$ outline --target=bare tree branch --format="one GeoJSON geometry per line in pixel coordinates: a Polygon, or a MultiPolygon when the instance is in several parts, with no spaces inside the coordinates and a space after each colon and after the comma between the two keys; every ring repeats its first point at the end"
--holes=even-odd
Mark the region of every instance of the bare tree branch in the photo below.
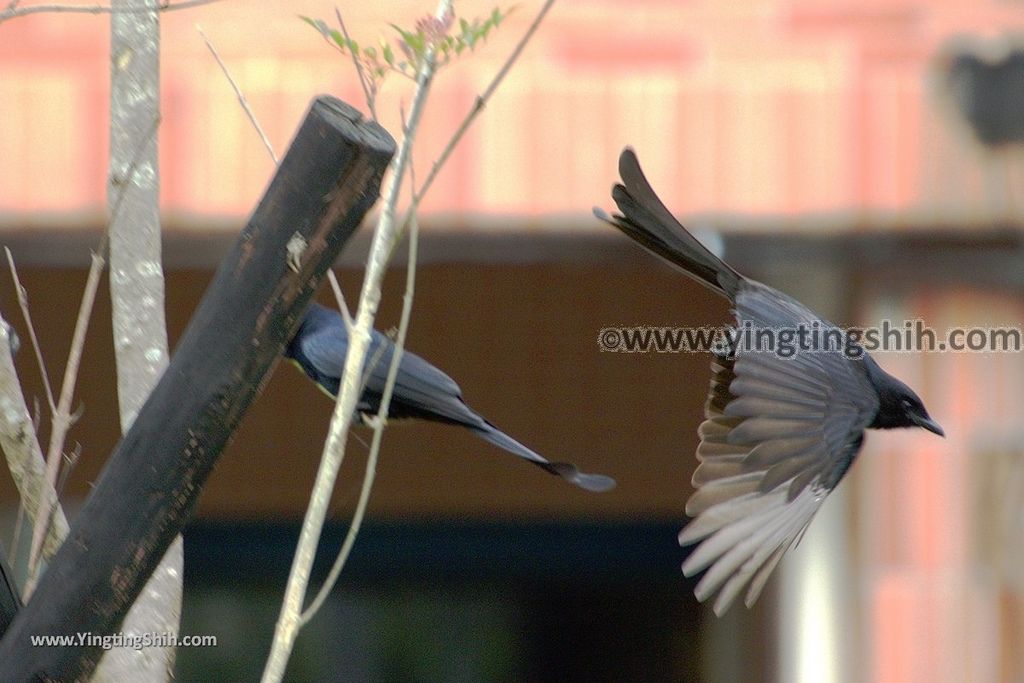
{"type": "Polygon", "coordinates": [[[343,318],[347,334],[351,335],[353,327],[353,321],[343,293],[341,289],[332,267],[328,272],[328,278],[340,312],[343,318]]]}
{"type": "MultiPolygon", "coordinates": [[[[222,60],[214,47],[200,27],[195,26],[220,67],[225,77],[234,91],[246,115],[263,142],[266,149],[275,165],[280,162],[268,138],[264,132],[254,112],[249,105],[247,99],[226,65],[222,60]]],[[[345,302],[344,296],[332,267],[328,272],[328,277],[337,302],[349,333],[351,333],[352,325],[351,314],[345,302]]]]}
{"type": "Polygon", "coordinates": [[[255,128],[268,152],[276,165],[279,160],[269,140],[255,116],[245,96],[233,78],[216,50],[207,37],[200,26],[196,25],[196,29],[199,34],[217,62],[235,93],[244,111],[255,128]]]}
{"type": "MultiPolygon", "coordinates": [[[[408,125],[393,163],[383,206],[374,235],[353,332],[350,337],[344,372],[323,453],[288,580],[281,612],[276,626],[273,644],[262,677],[263,683],[275,683],[281,680],[301,624],[301,614],[313,562],[335,482],[343,459],[348,432],[362,388],[362,374],[374,320],[381,296],[381,285],[388,258],[399,233],[395,217],[397,204],[411,148],[435,70],[434,46],[427,49],[415,92],[408,125]]],[[[442,19],[451,9],[451,0],[441,0],[435,16],[442,19]]]]}
{"type": "Polygon", "coordinates": [[[367,104],[374,122],[378,121],[376,109],[375,93],[371,91],[370,81],[363,68],[355,52],[351,47],[353,43],[349,35],[340,11],[336,6],[335,10],[339,25],[348,47],[348,51],[351,56],[366,99],[367,104]]]}
{"type": "Polygon", "coordinates": [[[408,210],[405,223],[408,223],[409,217],[417,209],[422,198],[432,185],[439,172],[475,119],[480,114],[510,70],[515,63],[553,5],[556,0],[546,0],[531,24],[498,72],[481,95],[476,98],[473,106],[459,126],[437,160],[432,165],[431,170],[425,179],[417,194],[413,198],[412,206],[408,210]]]}
{"type": "Polygon", "coordinates": [[[51,385],[34,326],[32,322],[29,308],[27,291],[21,283],[10,248],[4,247],[15,288],[20,308],[27,327],[29,336],[36,358],[44,385],[44,389],[52,415],[56,410],[51,385]]]}
{"type": "Polygon", "coordinates": [[[142,8],[115,8],[110,6],[96,5],[89,6],[83,5],[37,5],[19,8],[17,0],[9,3],[5,9],[0,12],[0,23],[17,17],[41,13],[70,13],[98,15],[103,14],[121,14],[176,11],[214,3],[221,0],[185,0],[175,3],[164,1],[154,6],[142,8]]]}
{"type": "MultiPolygon", "coordinates": [[[[338,578],[360,528],[374,479],[388,409],[407,332],[414,292],[418,231],[415,210],[439,170],[514,63],[554,2],[549,0],[494,79],[477,101],[432,169],[424,188],[417,192],[413,172],[410,167],[413,203],[402,225],[395,227],[394,218],[403,170],[411,153],[411,145],[435,64],[432,50],[421,71],[413,107],[413,119],[404,127],[405,137],[395,161],[388,195],[374,239],[374,245],[358,313],[359,321],[354,327],[335,275],[329,270],[329,278],[349,333],[350,342],[345,377],[337,401],[323,457],[290,576],[285,600],[275,633],[274,644],[264,672],[263,681],[280,680],[298,630],[316,613],[338,578]],[[351,527],[326,583],[306,611],[299,613],[308,581],[309,564],[316,550],[329,496],[344,454],[344,447],[355,401],[362,390],[362,364],[380,293],[379,277],[374,296],[372,284],[375,264],[382,270],[406,227],[411,230],[409,266],[401,321],[380,409],[373,422],[374,434],[363,485],[351,527]],[[353,403],[346,412],[347,402],[353,403]]],[[[276,158],[246,99],[212,45],[200,29],[201,35],[229,81],[245,111],[276,163],[276,158]]],[[[373,118],[377,119],[374,99],[361,64],[353,53],[353,60],[373,118]]],[[[346,42],[351,43],[340,10],[335,11],[346,42]]],[[[450,11],[450,2],[442,1],[436,16],[443,17],[450,11]]]]}
{"type": "MultiPolygon", "coordinates": [[[[103,257],[94,253],[76,322],[58,404],[53,416],[46,463],[46,484],[55,490],[64,442],[71,423],[71,406],[87,330],[104,263],[103,257]]],[[[51,517],[50,508],[55,501],[40,495],[35,520],[29,563],[30,570],[25,589],[25,600],[29,598],[38,580],[39,558],[51,517]]]]}
{"type": "MultiPolygon", "coordinates": [[[[400,228],[396,229],[384,260],[390,257],[390,253],[400,239],[403,228],[410,228],[410,250],[405,293],[402,302],[401,318],[379,410],[373,422],[374,434],[367,463],[367,468],[348,532],[324,585],[310,604],[300,615],[298,627],[304,626],[322,605],[335,585],[354,543],[368,504],[375,477],[381,442],[386,424],[387,413],[407,335],[415,290],[417,249],[419,241],[419,224],[416,218],[419,205],[440,169],[515,63],[529,39],[536,33],[555,0],[548,0],[542,8],[492,81],[479,97],[431,169],[424,186],[417,190],[412,160],[412,140],[419,122],[417,109],[418,101],[414,99],[412,119],[408,122],[402,118],[404,136],[395,161],[396,166],[404,153],[408,153],[413,202],[400,228]]],[[[342,384],[342,392],[348,379],[350,367],[361,355],[352,350],[353,333],[350,329],[348,356],[345,362],[345,377],[342,384]]],[[[342,396],[340,391],[324,455],[327,459],[342,404],[342,396]]],[[[356,335],[368,300],[366,283],[371,282],[371,272],[368,271],[363,295],[359,301],[356,335]]],[[[389,209],[393,211],[397,202],[397,193],[390,192],[382,213],[382,223],[389,209]]],[[[372,267],[381,228],[379,224],[370,258],[372,267]]],[[[339,450],[344,457],[344,439],[339,450]]],[[[299,561],[301,551],[297,551],[295,562],[299,561]]],[[[444,15],[439,8],[437,17],[444,15]]]]}
{"type": "MultiPolygon", "coordinates": [[[[373,436],[368,455],[364,479],[351,524],[338,554],[329,573],[315,598],[301,615],[301,625],[305,625],[319,610],[333,589],[348,558],[362,524],[370,493],[374,484],[377,464],[387,417],[401,359],[404,351],[414,298],[418,250],[419,225],[414,213],[410,218],[409,246],[406,276],[406,285],[398,330],[395,339],[395,349],[391,358],[384,389],[373,428],[373,436]]],[[[414,174],[410,154],[409,175],[413,196],[416,191],[414,174]]]]}

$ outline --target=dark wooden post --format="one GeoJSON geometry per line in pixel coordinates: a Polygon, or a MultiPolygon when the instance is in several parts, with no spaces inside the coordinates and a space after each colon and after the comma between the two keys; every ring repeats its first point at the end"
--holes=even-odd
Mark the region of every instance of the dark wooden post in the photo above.
{"type": "Polygon", "coordinates": [[[81,680],[88,677],[101,653],[99,643],[56,647],[33,646],[34,635],[113,634],[172,539],[188,520],[207,477],[251,401],[259,393],[330,264],[379,195],[380,180],[394,152],[394,140],[376,124],[363,121],[357,111],[332,97],[317,97],[263,197],[231,252],[226,256],[184,334],[167,369],[129,431],[115,449],[65,541],[41,579],[33,598],[18,614],[0,644],[0,681],[81,680]]]}

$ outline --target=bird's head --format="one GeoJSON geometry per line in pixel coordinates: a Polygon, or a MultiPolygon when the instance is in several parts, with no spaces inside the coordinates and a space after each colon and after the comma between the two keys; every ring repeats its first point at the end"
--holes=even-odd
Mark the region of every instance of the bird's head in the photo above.
{"type": "Polygon", "coordinates": [[[880,402],[878,413],[869,427],[881,429],[908,427],[920,427],[940,436],[945,436],[944,431],[938,423],[931,418],[921,399],[909,386],[882,370],[870,356],[864,356],[869,376],[878,393],[880,402]]]}

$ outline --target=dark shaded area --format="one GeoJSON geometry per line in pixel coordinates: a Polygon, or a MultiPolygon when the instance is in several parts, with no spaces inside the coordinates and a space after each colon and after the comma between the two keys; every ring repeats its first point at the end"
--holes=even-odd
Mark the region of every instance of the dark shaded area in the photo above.
{"type": "MultiPolygon", "coordinates": [[[[494,523],[453,521],[445,522],[373,522],[365,526],[341,582],[324,609],[299,638],[287,681],[439,682],[482,681],[698,681],[698,611],[693,609],[690,583],[677,574],[678,549],[674,524],[628,523],[494,523]]],[[[257,679],[279,609],[279,595],[298,533],[298,525],[197,523],[186,530],[187,579],[183,634],[218,635],[218,647],[181,650],[178,661],[179,681],[257,679]]],[[[322,579],[345,532],[343,525],[330,526],[313,579],[322,579]]]]}
{"type": "Polygon", "coordinates": [[[4,634],[22,605],[19,590],[4,547],[0,544],[0,638],[4,634]]]}

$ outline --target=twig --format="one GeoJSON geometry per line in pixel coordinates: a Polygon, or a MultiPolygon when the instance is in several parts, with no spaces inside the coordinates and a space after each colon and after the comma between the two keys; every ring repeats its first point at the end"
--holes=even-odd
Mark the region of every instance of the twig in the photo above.
{"type": "Polygon", "coordinates": [[[353,43],[349,35],[340,11],[336,6],[335,9],[336,15],[349,52],[352,58],[354,66],[363,89],[367,104],[374,122],[378,121],[375,103],[375,94],[371,93],[370,82],[355,52],[351,47],[353,43]]]}
{"type": "MultiPolygon", "coordinates": [[[[555,0],[548,0],[503,66],[461,124],[440,157],[434,164],[425,184],[417,192],[413,178],[413,200],[402,226],[394,234],[389,248],[395,247],[404,227],[410,229],[410,251],[406,290],[400,326],[379,411],[373,423],[374,434],[363,483],[352,524],[324,585],[309,606],[300,616],[299,627],[308,622],[321,606],[337,580],[350,552],[364,516],[369,494],[374,480],[382,435],[407,331],[414,291],[416,254],[418,239],[418,222],[415,214],[420,201],[454,148],[504,78],[547,13],[555,0]]],[[[342,394],[350,380],[351,365],[358,362],[362,351],[353,350],[353,336],[350,336],[350,345],[345,366],[346,370],[331,427],[331,437],[335,430],[335,422],[341,417],[343,429],[348,429],[343,416],[339,416],[339,410],[343,407],[342,394]]],[[[411,154],[411,148],[406,148],[418,125],[420,103],[414,99],[412,118],[404,127],[405,135],[395,164],[402,161],[403,153],[411,154]]],[[[356,331],[358,336],[366,307],[374,305],[373,292],[367,290],[365,283],[360,305],[356,331]]],[[[381,223],[385,222],[389,209],[393,213],[397,199],[396,184],[389,186],[388,198],[381,216],[381,223]]],[[[376,248],[381,229],[380,224],[373,243],[376,248]]],[[[377,252],[375,247],[371,252],[370,271],[374,263],[373,257],[377,252]]],[[[371,274],[368,270],[366,283],[370,281],[371,274]]],[[[307,510],[307,522],[311,514],[307,510]]],[[[300,557],[296,552],[296,563],[300,557]]],[[[376,293],[379,300],[379,288],[376,293]]]]}
{"type": "MultiPolygon", "coordinates": [[[[196,25],[196,29],[203,39],[206,45],[217,62],[236,95],[246,115],[260,137],[267,151],[275,165],[279,164],[279,160],[268,138],[264,132],[254,112],[248,103],[247,99],[218,53],[200,26],[196,25]]],[[[343,294],[333,269],[328,269],[328,277],[335,295],[341,313],[345,321],[347,330],[351,334],[352,324],[351,314],[345,302],[343,294]]]]}
{"type": "MultiPolygon", "coordinates": [[[[276,166],[279,161],[263,131],[254,112],[247,105],[247,100],[224,63],[220,60],[216,51],[198,25],[197,29],[203,37],[207,45],[220,65],[225,76],[235,91],[250,121],[263,140],[267,150],[276,166]]],[[[342,290],[333,269],[328,269],[328,278],[345,325],[347,334],[351,336],[354,324],[342,290]]],[[[369,362],[363,377],[362,386],[364,387],[369,378],[369,374],[379,361],[383,351],[382,347],[369,362]]]]}
{"type": "MultiPolygon", "coordinates": [[[[386,380],[376,418],[373,424],[373,436],[368,455],[364,479],[351,524],[338,554],[327,577],[314,599],[300,617],[300,625],[304,626],[319,610],[335,586],[350,553],[361,526],[375,478],[377,463],[387,417],[401,359],[404,352],[414,297],[418,251],[419,224],[414,213],[410,220],[409,247],[406,277],[406,284],[400,321],[386,380]]],[[[409,172],[411,191],[415,195],[416,187],[413,166],[410,157],[409,172]]]]}
{"type": "Polygon", "coordinates": [[[14,284],[19,305],[26,324],[31,342],[41,374],[48,403],[52,414],[56,409],[50,381],[29,309],[27,291],[21,283],[10,248],[4,247],[14,284]]]}
{"type": "MultiPolygon", "coordinates": [[[[77,319],[56,412],[53,417],[46,466],[46,480],[49,486],[55,488],[66,434],[71,424],[70,408],[78,373],[84,342],[104,263],[104,259],[98,254],[94,253],[77,319]]],[[[47,506],[51,503],[46,496],[40,496],[38,510],[34,527],[29,565],[30,569],[25,589],[26,601],[38,581],[39,555],[49,524],[45,523],[50,517],[47,506]]]]}
{"type": "MultiPolygon", "coordinates": [[[[27,292],[20,282],[10,249],[5,248],[18,296],[43,378],[52,417],[51,435],[44,472],[35,476],[20,491],[23,500],[27,503],[33,524],[33,535],[30,548],[29,573],[25,589],[25,599],[29,597],[38,578],[38,565],[40,556],[49,557],[55,552],[66,535],[68,527],[63,511],[59,509],[59,500],[56,489],[62,451],[67,431],[78,418],[69,412],[85,337],[108,244],[108,234],[104,232],[93,258],[74,333],[62,387],[61,404],[55,405],[49,379],[27,305],[27,292]]],[[[122,205],[126,186],[135,173],[141,154],[137,151],[130,164],[111,212],[111,221],[116,218],[122,205]]],[[[42,459],[41,452],[33,430],[30,452],[42,459]]],[[[146,143],[155,134],[159,123],[158,118],[153,124],[146,138],[146,143]]],[[[17,475],[15,467],[8,461],[12,474],[17,475]]]]}
{"type": "Polygon", "coordinates": [[[196,29],[199,34],[217,62],[235,93],[244,111],[255,128],[268,152],[276,165],[279,161],[268,138],[261,127],[254,114],[245,96],[231,75],[227,67],[212,44],[207,37],[200,26],[196,25],[196,29]]]}
{"type": "MultiPolygon", "coordinates": [[[[411,197],[415,197],[417,194],[417,185],[414,160],[410,154],[409,170],[410,186],[410,193],[411,197]]],[[[403,134],[408,124],[404,104],[400,104],[400,117],[402,125],[403,134]]]]}
{"type": "MultiPolygon", "coordinates": [[[[46,557],[54,552],[67,533],[67,525],[62,511],[58,512],[59,501],[55,490],[66,433],[76,418],[69,413],[86,333],[104,263],[104,257],[108,244],[108,235],[105,230],[93,257],[74,332],[63,383],[60,404],[54,406],[48,378],[43,370],[53,418],[44,477],[38,489],[40,493],[36,507],[36,512],[33,518],[33,536],[30,548],[29,573],[25,589],[25,599],[29,597],[38,579],[38,563],[41,550],[46,557]],[[59,527],[53,528],[52,522],[55,518],[61,521],[59,527]]],[[[118,216],[123,203],[126,189],[136,170],[141,157],[141,149],[156,133],[159,123],[158,117],[153,123],[143,143],[132,158],[124,178],[120,179],[119,192],[111,211],[111,223],[118,216]]],[[[31,322],[27,319],[31,336],[41,364],[42,360],[31,322]]],[[[20,294],[24,291],[15,273],[15,282],[20,294]]],[[[13,259],[8,249],[8,258],[14,274],[13,259]]]]}
{"type": "MultiPolygon", "coordinates": [[[[275,628],[274,640],[262,678],[264,683],[273,683],[281,680],[301,624],[300,619],[310,573],[335,482],[343,457],[348,433],[361,390],[361,378],[372,327],[381,296],[381,284],[387,264],[387,258],[399,232],[395,217],[397,202],[411,147],[435,70],[434,45],[427,50],[420,73],[413,101],[407,133],[402,140],[392,166],[384,203],[374,235],[353,333],[350,337],[345,367],[322,458],[303,524],[290,573],[280,616],[275,628]]],[[[441,19],[450,9],[452,0],[441,0],[436,15],[441,19]]]]}
{"type": "Polygon", "coordinates": [[[540,25],[548,12],[556,0],[546,0],[531,24],[507,59],[482,94],[477,97],[472,108],[467,114],[438,158],[432,165],[430,172],[425,179],[417,194],[413,196],[412,204],[407,212],[406,223],[418,207],[422,198],[432,185],[441,168],[447,160],[472,123],[485,107],[540,25]]]}
{"type": "Polygon", "coordinates": [[[39,5],[24,7],[17,7],[19,0],[7,4],[9,5],[0,14],[0,23],[16,17],[40,13],[73,13],[97,15],[102,14],[125,14],[176,11],[213,3],[220,0],[185,0],[176,3],[164,2],[149,7],[129,8],[117,10],[109,6],[98,5],[90,6],[62,5],[39,5]]]}
{"type": "Polygon", "coordinates": [[[70,453],[64,455],[65,465],[61,470],[59,479],[57,483],[57,488],[58,496],[63,494],[68,480],[75,467],[78,463],[81,456],[82,448],[80,443],[76,443],[74,450],[70,453]]]}
{"type": "Polygon", "coordinates": [[[328,278],[339,309],[343,318],[348,336],[351,336],[353,327],[353,321],[345,300],[344,296],[332,267],[328,271],[328,278]]]}

